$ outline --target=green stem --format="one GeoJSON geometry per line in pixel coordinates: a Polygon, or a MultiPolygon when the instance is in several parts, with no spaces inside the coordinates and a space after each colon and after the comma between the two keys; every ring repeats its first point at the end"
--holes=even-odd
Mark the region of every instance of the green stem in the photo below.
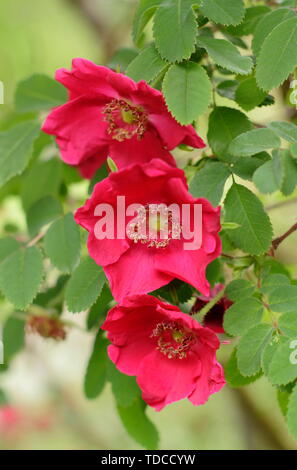
{"type": "Polygon", "coordinates": [[[210,301],[198,312],[194,315],[193,316],[194,318],[200,322],[202,321],[204,317],[221,299],[224,295],[225,293],[225,289],[220,290],[217,295],[210,301]]]}
{"type": "Polygon", "coordinates": [[[154,88],[155,88],[158,83],[165,75],[168,70],[170,66],[170,64],[168,64],[168,65],[164,67],[160,73],[158,74],[157,75],[150,84],[151,87],[154,88]]]}
{"type": "Polygon", "coordinates": [[[297,231],[297,223],[295,223],[290,229],[281,236],[273,240],[272,243],[273,249],[276,250],[281,243],[289,236],[293,233],[297,231]]]}
{"type": "Polygon", "coordinates": [[[41,232],[31,240],[27,243],[27,247],[31,247],[35,245],[45,236],[46,232],[44,231],[42,232],[41,232]]]}

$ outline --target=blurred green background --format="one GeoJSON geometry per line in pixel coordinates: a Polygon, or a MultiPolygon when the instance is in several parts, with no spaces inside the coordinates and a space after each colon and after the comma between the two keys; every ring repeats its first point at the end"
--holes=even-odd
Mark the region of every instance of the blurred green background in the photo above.
{"type": "MultiPolygon", "coordinates": [[[[0,419],[0,448],[9,449],[133,449],[140,448],[127,434],[117,416],[111,392],[108,387],[97,400],[89,402],[83,397],[82,388],[83,375],[92,345],[93,335],[76,329],[70,332],[66,341],[58,344],[51,341],[45,341],[34,335],[28,335],[26,350],[14,360],[11,371],[0,376],[0,386],[7,391],[19,414],[9,432],[1,432],[1,414],[0,419]]],[[[5,104],[0,106],[1,117],[8,113],[13,104],[13,95],[17,81],[36,73],[45,73],[52,76],[58,67],[69,67],[73,57],[80,56],[105,64],[118,47],[131,46],[130,30],[137,0],[0,0],[0,80],[4,83],[5,95],[5,104]]],[[[242,390],[226,388],[220,393],[211,397],[206,405],[195,408],[187,401],[173,404],[160,413],[149,410],[149,415],[160,431],[160,449],[297,449],[296,443],[289,437],[276,401],[275,392],[266,380],[262,379],[242,390]]],[[[296,193],[291,205],[272,207],[269,212],[276,236],[288,229],[296,219],[296,193]]],[[[284,241],[277,253],[293,273],[297,274],[297,234],[284,241]]],[[[276,96],[278,101],[274,106],[250,113],[253,119],[264,124],[266,119],[286,119],[280,96],[276,96]]],[[[0,210],[1,224],[14,218],[21,222],[21,214],[14,200],[6,202],[0,210]]],[[[277,193],[271,197],[262,198],[267,207],[282,201],[282,197],[277,193]]],[[[207,128],[207,120],[199,122],[200,133],[205,137],[207,128]]],[[[228,356],[228,345],[222,345],[222,359],[228,356]]],[[[84,320],[82,314],[75,322],[83,324],[84,320]]],[[[219,98],[220,102],[230,105],[229,101],[219,98]]]]}

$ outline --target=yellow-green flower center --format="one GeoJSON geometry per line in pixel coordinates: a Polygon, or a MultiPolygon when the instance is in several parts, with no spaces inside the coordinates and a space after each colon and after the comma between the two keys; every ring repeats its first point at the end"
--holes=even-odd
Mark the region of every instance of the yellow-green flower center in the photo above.
{"type": "Polygon", "coordinates": [[[193,332],[187,329],[183,326],[179,324],[175,321],[171,322],[166,322],[158,323],[152,333],[151,337],[157,339],[157,349],[169,359],[182,359],[186,358],[188,353],[195,342],[196,338],[193,332]]]}
{"type": "Polygon", "coordinates": [[[127,139],[130,139],[135,136],[140,140],[143,136],[147,127],[148,116],[145,110],[140,106],[135,105],[123,99],[114,99],[104,107],[102,111],[105,120],[108,124],[107,132],[113,137],[111,138],[121,142],[127,139]]]}
{"type": "Polygon", "coordinates": [[[121,113],[122,119],[125,123],[130,124],[134,123],[136,119],[131,110],[125,111],[127,110],[121,110],[121,113]]]}

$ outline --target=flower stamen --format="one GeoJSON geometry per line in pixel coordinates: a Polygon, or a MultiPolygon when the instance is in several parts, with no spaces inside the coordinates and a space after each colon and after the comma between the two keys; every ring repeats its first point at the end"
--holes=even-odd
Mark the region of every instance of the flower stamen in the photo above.
{"type": "Polygon", "coordinates": [[[175,216],[169,208],[163,204],[150,204],[152,205],[142,206],[138,209],[138,213],[133,222],[129,223],[127,229],[127,236],[136,243],[140,242],[148,247],[163,248],[167,247],[172,239],[179,239],[182,231],[179,218],[175,216]]]}
{"type": "Polygon", "coordinates": [[[170,359],[179,358],[177,359],[182,359],[186,358],[188,353],[192,346],[195,341],[195,336],[191,331],[187,331],[184,327],[180,325],[176,322],[164,322],[157,324],[151,335],[152,338],[157,338],[157,349],[159,351],[170,359]]]}
{"type": "Polygon", "coordinates": [[[130,139],[136,135],[139,141],[143,136],[147,127],[148,116],[145,110],[140,106],[136,106],[123,99],[114,99],[104,107],[102,112],[104,116],[105,121],[109,124],[107,132],[114,139],[121,142],[127,139],[130,139]]]}

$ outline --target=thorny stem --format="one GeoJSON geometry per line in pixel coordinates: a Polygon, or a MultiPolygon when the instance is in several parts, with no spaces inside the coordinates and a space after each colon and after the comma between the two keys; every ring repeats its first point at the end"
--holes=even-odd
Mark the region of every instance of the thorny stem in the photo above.
{"type": "Polygon", "coordinates": [[[252,123],[254,127],[259,128],[265,128],[266,126],[262,124],[254,122],[252,123]]]}
{"type": "Polygon", "coordinates": [[[221,253],[221,256],[226,257],[224,258],[233,259],[231,260],[236,259],[236,257],[225,253],[221,253]]]}
{"type": "Polygon", "coordinates": [[[46,232],[40,232],[39,234],[30,241],[28,242],[27,247],[31,247],[38,243],[45,235],[46,232]]]}
{"type": "Polygon", "coordinates": [[[281,236],[277,238],[272,241],[272,246],[273,250],[276,250],[281,243],[289,236],[296,231],[297,231],[297,223],[295,223],[290,229],[281,236]]]}

